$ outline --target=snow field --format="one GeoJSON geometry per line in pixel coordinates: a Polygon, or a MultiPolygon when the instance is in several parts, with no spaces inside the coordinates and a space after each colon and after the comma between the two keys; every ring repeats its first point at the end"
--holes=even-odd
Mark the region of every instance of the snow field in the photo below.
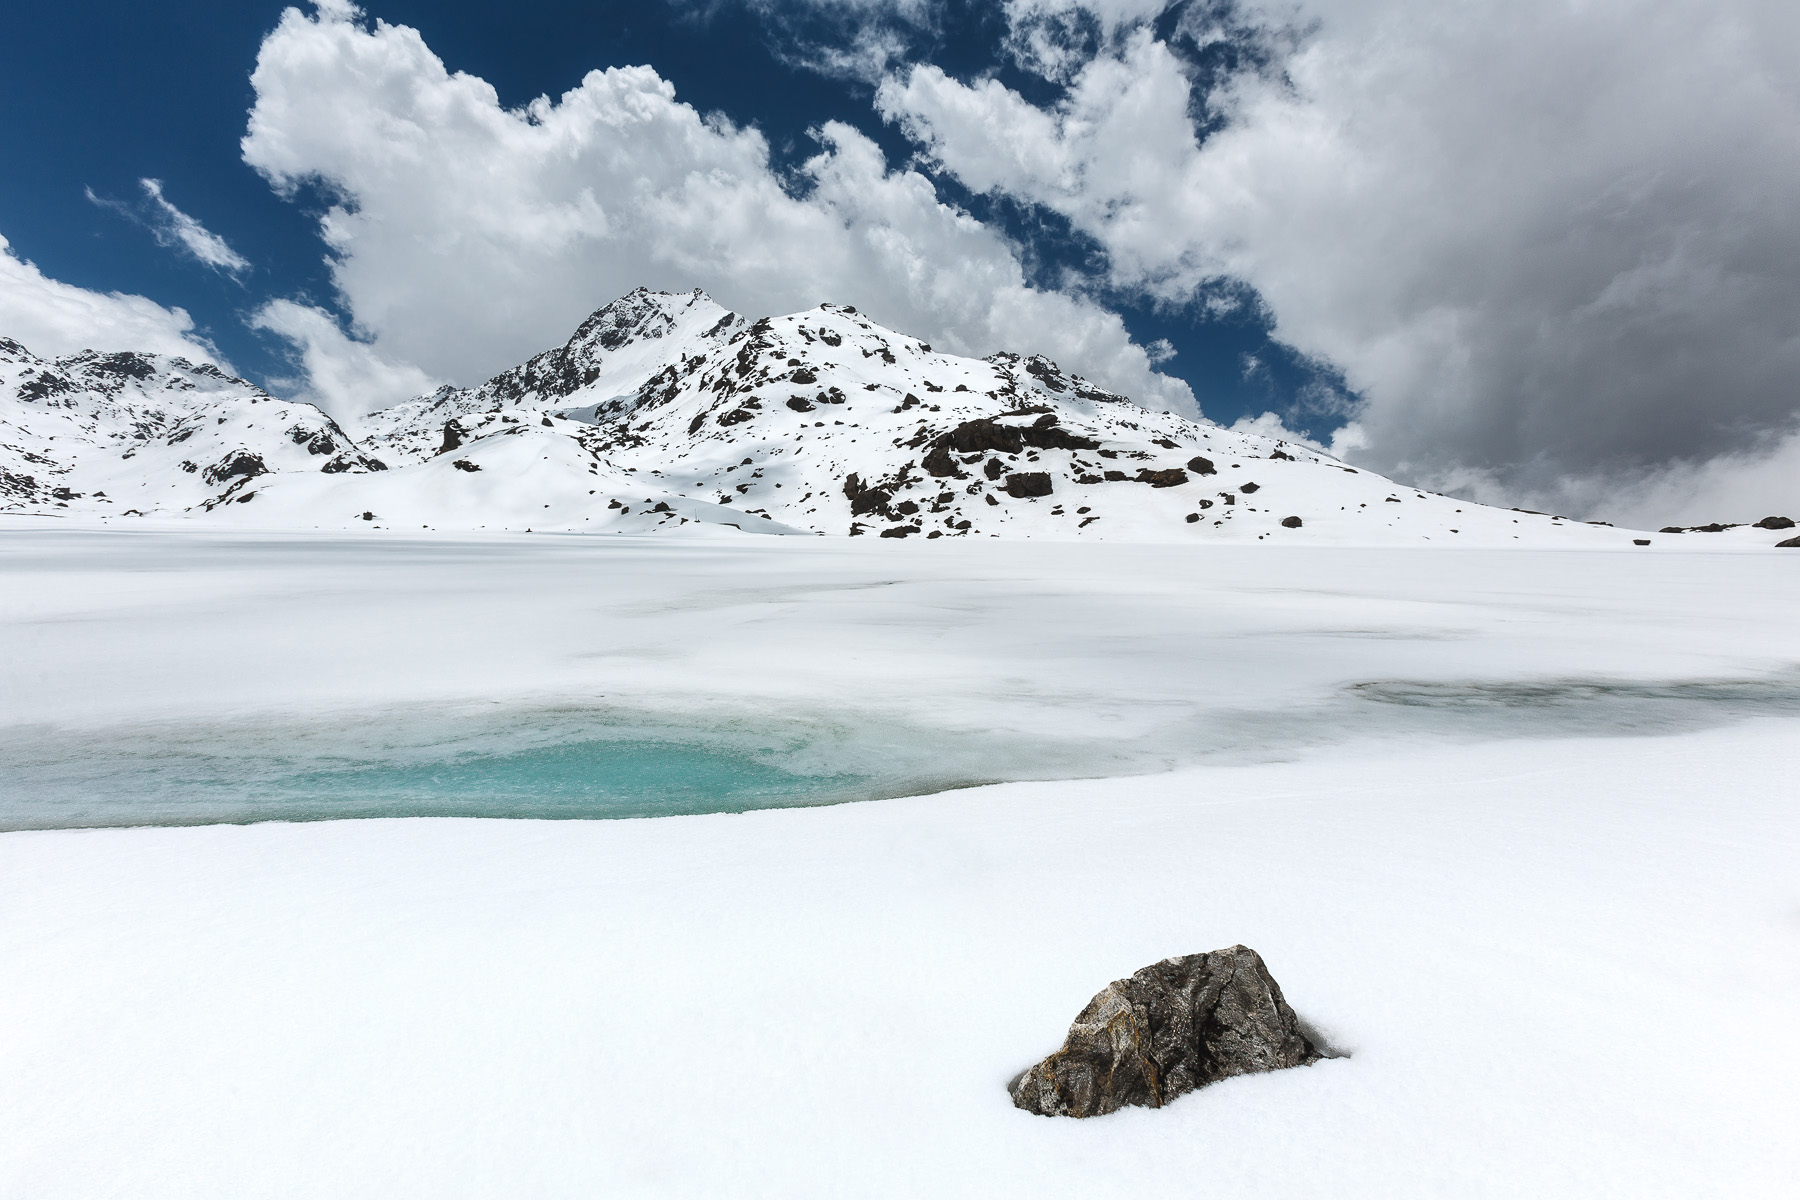
{"type": "MultiPolygon", "coordinates": [[[[721,536],[689,540],[559,536],[237,533],[180,522],[160,529],[93,529],[25,519],[0,528],[0,621],[9,656],[0,677],[0,727],[107,728],[161,720],[296,719],[422,704],[620,703],[703,720],[781,712],[799,719],[898,722],[924,729],[1096,740],[1115,747],[1176,727],[1211,751],[1205,728],[1228,720],[1234,741],[1279,716],[1270,744],[1285,747],[1320,721],[1328,738],[1355,683],[1398,680],[1469,689],[1492,683],[1748,681],[1783,699],[1800,656],[1800,628],[1791,620],[1800,556],[1765,552],[1681,553],[1035,543],[939,543],[721,536]]],[[[1505,726],[1528,707],[1470,703],[1463,708],[1505,726]]],[[[1554,715],[1577,729],[1606,706],[1577,706],[1554,715]]]]}
{"type": "Polygon", "coordinates": [[[1670,738],[1536,741],[1322,756],[1300,763],[1204,768],[1137,780],[1027,784],[837,808],[619,822],[392,821],[8,834],[0,838],[0,1074],[0,1196],[1132,1196],[1158,1181],[1227,1196],[1787,1196],[1800,1158],[1793,1117],[1800,1102],[1800,888],[1792,865],[1800,831],[1788,768],[1800,746],[1796,723],[1768,721],[1670,738]],[[1079,1123],[1017,1113],[1003,1090],[1009,1075],[1049,1050],[1097,987],[1161,956],[1243,941],[1261,950],[1298,1011],[1353,1057],[1213,1086],[1169,1106],[1079,1123]]]}

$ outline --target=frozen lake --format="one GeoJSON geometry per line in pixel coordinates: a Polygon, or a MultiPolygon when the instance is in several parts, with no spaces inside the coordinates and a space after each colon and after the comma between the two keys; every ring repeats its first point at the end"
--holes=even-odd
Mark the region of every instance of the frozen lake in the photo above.
{"type": "Polygon", "coordinates": [[[389,816],[620,817],[739,811],[919,794],[994,782],[1145,774],[1199,764],[1284,761],[1330,745],[1665,733],[1800,711],[1800,638],[1789,619],[1800,555],[991,543],[932,546],[848,542],[276,535],[68,530],[45,525],[0,531],[0,628],[10,652],[0,683],[0,754],[9,765],[0,829],[389,816]]]}

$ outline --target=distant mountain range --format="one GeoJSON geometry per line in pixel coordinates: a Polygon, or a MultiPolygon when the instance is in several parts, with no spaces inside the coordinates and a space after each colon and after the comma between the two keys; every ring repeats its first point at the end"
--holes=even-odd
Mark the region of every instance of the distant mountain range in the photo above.
{"type": "Polygon", "coordinates": [[[1630,531],[1471,503],[1406,487],[1301,446],[1144,409],[1039,357],[960,358],[879,326],[848,306],[827,305],[789,316],[747,320],[703,295],[636,291],[595,312],[566,343],[471,389],[447,389],[361,417],[334,419],[314,406],[277,398],[212,366],[161,355],[87,352],[49,362],[0,337],[0,511],[122,520],[161,515],[286,529],[361,527],[651,533],[706,530],[927,539],[979,536],[1374,543],[1631,543],[1630,531]]]}

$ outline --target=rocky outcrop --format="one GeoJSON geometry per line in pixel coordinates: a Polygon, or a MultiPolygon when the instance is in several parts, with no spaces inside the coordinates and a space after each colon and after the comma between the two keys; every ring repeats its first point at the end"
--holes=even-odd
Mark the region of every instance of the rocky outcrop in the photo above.
{"type": "Polygon", "coordinates": [[[1311,1064],[1323,1055],[1301,1031],[1297,1017],[1256,952],[1239,944],[1224,950],[1166,959],[1107,986],[1077,1016],[1062,1047],[1014,1079],[1008,1088],[1016,1107],[1041,1115],[1085,1117],[1108,1114],[1128,1105],[1158,1107],[1198,1087],[1233,1076],[1311,1064]]]}
{"type": "Polygon", "coordinates": [[[221,484],[230,479],[250,478],[267,473],[268,469],[262,457],[247,450],[239,449],[228,454],[203,472],[203,478],[209,483],[216,485],[221,484]]]}
{"type": "Polygon", "coordinates": [[[1153,469],[1139,469],[1135,482],[1146,483],[1157,488],[1163,488],[1183,485],[1188,482],[1188,475],[1181,468],[1153,469]]]}

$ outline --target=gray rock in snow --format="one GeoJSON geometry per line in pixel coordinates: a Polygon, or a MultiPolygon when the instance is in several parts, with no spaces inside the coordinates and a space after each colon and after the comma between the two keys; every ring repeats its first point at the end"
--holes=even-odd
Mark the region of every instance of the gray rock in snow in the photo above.
{"type": "Polygon", "coordinates": [[[1008,1088],[1016,1107],[1041,1115],[1098,1116],[1132,1105],[1158,1107],[1188,1092],[1227,1077],[1311,1064],[1324,1055],[1301,1031],[1298,1019],[1257,953],[1239,944],[1224,950],[1166,959],[1107,986],[1077,1016],[1062,1047],[1014,1079],[1008,1088]]]}

